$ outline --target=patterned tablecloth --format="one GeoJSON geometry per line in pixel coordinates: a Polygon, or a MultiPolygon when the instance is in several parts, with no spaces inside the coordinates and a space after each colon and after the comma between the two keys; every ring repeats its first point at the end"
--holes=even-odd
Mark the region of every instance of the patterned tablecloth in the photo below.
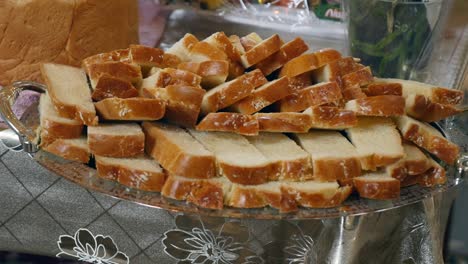
{"type": "MultiPolygon", "coordinates": [[[[117,199],[85,189],[47,171],[26,154],[9,150],[0,144],[0,249],[83,260],[93,263],[290,263],[442,263],[442,246],[448,211],[457,191],[440,194],[417,203],[396,209],[370,215],[317,220],[261,220],[206,217],[193,214],[175,213],[117,199]]],[[[441,85],[453,86],[461,80],[460,73],[466,63],[466,46],[459,46],[460,42],[467,43],[468,31],[462,30],[456,34],[455,39],[447,42],[453,52],[445,57],[436,55],[440,50],[434,51],[437,62],[427,72],[438,74],[445,70],[444,78],[434,80],[441,85]],[[452,66],[444,69],[440,66],[450,62],[452,66]],[[456,59],[458,67],[453,66],[456,59]]],[[[229,25],[185,12],[176,12],[171,15],[162,44],[171,43],[187,30],[184,25],[191,24],[193,33],[207,34],[207,25],[211,23],[210,31],[216,31],[216,27],[239,32],[239,25],[229,25]]],[[[464,151],[468,151],[468,115],[464,114],[443,125],[457,143],[461,145],[464,151]]],[[[330,40],[317,40],[312,37],[309,41],[316,48],[330,46],[345,50],[343,44],[330,40]]],[[[242,31],[254,31],[247,27],[242,27],[242,31]]]]}

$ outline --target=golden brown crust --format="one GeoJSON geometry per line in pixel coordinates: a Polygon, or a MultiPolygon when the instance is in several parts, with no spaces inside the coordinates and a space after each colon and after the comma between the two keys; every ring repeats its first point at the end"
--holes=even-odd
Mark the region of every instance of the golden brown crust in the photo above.
{"type": "Polygon", "coordinates": [[[402,85],[399,83],[382,83],[376,82],[374,83],[370,83],[364,90],[363,88],[364,93],[368,96],[389,95],[402,96],[402,85]]]}
{"type": "Polygon", "coordinates": [[[445,169],[441,166],[431,159],[430,161],[431,167],[426,171],[422,173],[417,175],[409,176],[401,183],[402,187],[410,186],[411,185],[418,184],[424,187],[432,187],[441,184],[445,184],[447,180],[446,173],[445,169]]]}
{"type": "Polygon", "coordinates": [[[358,122],[355,112],[343,109],[337,107],[325,106],[318,106],[310,108],[304,112],[311,115],[312,119],[311,123],[313,128],[330,129],[342,129],[356,126],[358,122]]]}
{"type": "Polygon", "coordinates": [[[88,67],[93,64],[98,63],[112,61],[116,61],[129,62],[129,50],[128,48],[126,49],[120,49],[109,52],[101,53],[94,55],[88,57],[82,60],[82,62],[81,67],[87,72],[89,71],[88,67]]]}
{"type": "Polygon", "coordinates": [[[108,163],[96,156],[96,161],[97,175],[102,178],[113,180],[117,181],[122,184],[129,187],[141,190],[146,191],[160,192],[165,182],[166,176],[163,171],[159,172],[150,171],[142,169],[130,168],[116,164],[108,163]]]}
{"type": "Polygon", "coordinates": [[[355,87],[350,87],[343,90],[342,89],[342,94],[343,100],[346,102],[355,99],[360,99],[368,97],[366,95],[359,86],[353,86],[355,87]]]}
{"type": "Polygon", "coordinates": [[[95,87],[92,94],[92,99],[95,101],[99,101],[104,99],[113,97],[124,98],[138,97],[138,90],[129,82],[112,76],[108,74],[102,74],[98,79],[95,87]]]}
{"type": "Polygon", "coordinates": [[[182,69],[166,68],[162,70],[163,73],[167,73],[168,75],[163,81],[163,85],[158,87],[165,87],[169,85],[182,84],[188,85],[191,86],[197,86],[201,85],[202,77],[189,71],[181,70],[182,69]]]}
{"type": "Polygon", "coordinates": [[[437,87],[433,89],[431,99],[434,103],[438,103],[446,105],[455,105],[460,104],[463,100],[464,96],[464,92],[460,90],[451,89],[445,88],[437,87]]]}
{"type": "Polygon", "coordinates": [[[83,129],[83,124],[71,124],[58,122],[53,120],[47,119],[47,117],[43,117],[41,121],[41,129],[40,133],[41,143],[40,145],[43,146],[47,145],[51,143],[55,140],[60,138],[65,139],[77,138],[81,136],[83,129]]]}
{"type": "Polygon", "coordinates": [[[202,179],[216,177],[216,171],[215,158],[213,155],[201,156],[192,155],[188,153],[177,144],[173,139],[169,138],[157,127],[147,122],[143,122],[143,128],[146,138],[146,144],[145,148],[147,154],[157,160],[163,168],[176,175],[180,175],[185,177],[202,179]]]}
{"type": "Polygon", "coordinates": [[[365,86],[373,82],[374,80],[370,67],[366,67],[361,69],[360,69],[351,73],[345,74],[347,75],[342,76],[343,85],[344,89],[347,89],[358,86],[359,87],[365,86]]]}
{"type": "Polygon", "coordinates": [[[307,87],[300,90],[284,98],[277,103],[277,108],[282,112],[295,112],[302,111],[308,108],[308,107],[317,106],[330,103],[337,103],[342,98],[341,91],[336,82],[331,82],[327,83],[322,83],[307,87]]]}
{"type": "Polygon", "coordinates": [[[282,197],[280,189],[278,185],[278,190],[273,190],[257,189],[254,187],[242,185],[234,184],[230,192],[230,198],[227,205],[238,208],[260,208],[270,206],[277,209],[281,208],[281,199],[282,197]]]}
{"type": "Polygon", "coordinates": [[[268,83],[261,87],[253,91],[252,94],[245,98],[232,105],[229,109],[234,110],[237,112],[244,114],[252,114],[259,111],[264,108],[285,97],[289,95],[292,91],[291,86],[290,88],[288,77],[283,77],[272,82],[268,83]]]}
{"type": "Polygon", "coordinates": [[[132,64],[122,62],[118,61],[107,61],[105,62],[95,63],[88,66],[87,74],[88,74],[92,84],[97,82],[99,78],[102,74],[108,74],[115,77],[122,79],[129,82],[133,84],[138,84],[142,79],[142,75],[140,66],[132,64]]]}
{"type": "Polygon", "coordinates": [[[163,60],[164,51],[162,49],[140,45],[130,45],[129,52],[129,57],[131,62],[139,65],[143,67],[157,67],[161,68],[163,60]]]}
{"type": "Polygon", "coordinates": [[[459,154],[460,150],[458,146],[444,138],[444,137],[433,134],[425,128],[421,127],[417,124],[410,124],[402,133],[403,138],[413,142],[420,147],[430,152],[449,164],[454,164],[459,154]]]}
{"type": "Polygon", "coordinates": [[[124,99],[120,98],[108,98],[95,103],[96,109],[100,117],[105,120],[132,120],[136,121],[145,120],[157,120],[161,119],[164,115],[165,111],[165,102],[159,99],[139,98],[128,98],[124,99]]]}
{"type": "Polygon", "coordinates": [[[201,81],[201,85],[205,88],[211,88],[222,83],[224,83],[229,73],[229,64],[227,61],[219,60],[210,60],[212,61],[196,62],[188,62],[182,63],[178,65],[178,69],[188,71],[198,75],[202,78],[201,81]]]}
{"type": "Polygon", "coordinates": [[[206,180],[186,180],[181,177],[176,177],[169,175],[161,191],[162,195],[166,197],[178,200],[185,200],[201,207],[212,209],[222,209],[224,202],[224,192],[223,188],[219,182],[217,182],[206,180]]]}
{"type": "Polygon", "coordinates": [[[280,113],[258,113],[254,115],[258,121],[259,125],[259,130],[269,132],[302,133],[306,132],[310,129],[312,120],[311,116],[307,114],[302,113],[286,112],[280,113]]]}
{"type": "Polygon", "coordinates": [[[423,95],[409,95],[406,99],[406,111],[407,115],[411,116],[419,120],[427,122],[434,122],[439,121],[448,117],[456,114],[461,113],[462,110],[452,105],[446,105],[432,102],[431,100],[423,95]]]}
{"type": "Polygon", "coordinates": [[[256,64],[256,68],[261,70],[265,76],[269,75],[280,68],[285,64],[292,59],[297,57],[303,53],[308,50],[308,45],[300,38],[298,37],[281,46],[279,51],[273,54],[269,57],[256,64]]]}
{"type": "Polygon", "coordinates": [[[241,60],[243,67],[247,68],[258,63],[263,60],[267,58],[279,50],[282,44],[280,37],[276,34],[275,34],[269,38],[264,40],[250,49],[247,50],[246,53],[241,56],[241,60]]]}
{"type": "Polygon", "coordinates": [[[237,113],[221,112],[215,113],[209,113],[196,127],[197,130],[204,131],[222,131],[233,132],[244,135],[251,136],[258,135],[259,130],[259,126],[258,122],[256,118],[250,115],[241,114],[237,113]]]}
{"type": "Polygon", "coordinates": [[[333,61],[337,60],[341,58],[341,54],[337,51],[333,49],[324,49],[313,53],[305,54],[299,56],[291,60],[285,64],[280,71],[279,77],[286,76],[290,77],[294,77],[301,74],[315,70],[333,61]]]}
{"type": "Polygon", "coordinates": [[[193,61],[197,62],[209,60],[227,60],[228,58],[225,52],[215,46],[203,41],[193,44],[190,50],[190,55],[193,61]]]}
{"type": "Polygon", "coordinates": [[[240,62],[240,55],[236,48],[233,45],[230,40],[225,34],[224,32],[217,32],[213,34],[209,37],[210,38],[203,40],[215,46],[220,49],[228,56],[229,60],[233,61],[234,62],[240,62]]]}
{"type": "Polygon", "coordinates": [[[61,157],[67,160],[76,161],[83,163],[88,163],[90,158],[90,153],[88,147],[83,147],[73,144],[72,144],[65,139],[56,139],[56,140],[42,147],[42,149],[46,151],[61,157]]]}
{"type": "Polygon", "coordinates": [[[388,95],[382,95],[378,96],[375,96],[357,99],[349,101],[346,104],[345,109],[354,111],[358,116],[381,116],[385,117],[396,116],[402,116],[405,112],[405,100],[402,96],[388,95]]]}
{"type": "Polygon", "coordinates": [[[254,89],[268,82],[259,69],[253,71],[245,74],[226,84],[221,84],[222,88],[218,87],[220,86],[214,88],[205,94],[202,105],[202,113],[206,115],[211,112],[216,112],[221,109],[225,108],[246,97],[251,94],[254,89]]]}
{"type": "Polygon", "coordinates": [[[396,162],[402,158],[402,156],[401,155],[393,156],[393,157],[388,155],[382,156],[377,154],[374,154],[370,155],[361,157],[361,164],[362,168],[366,170],[370,170],[374,171],[378,169],[377,168],[392,164],[396,162]]]}
{"type": "Polygon", "coordinates": [[[315,83],[324,82],[337,82],[340,88],[343,88],[341,77],[347,74],[358,70],[364,67],[363,66],[355,62],[352,57],[345,57],[330,62],[324,66],[312,72],[312,76],[315,83]]]}
{"type": "Polygon", "coordinates": [[[125,157],[131,157],[140,155],[144,153],[145,137],[143,133],[134,135],[106,135],[90,133],[88,132],[88,144],[91,152],[95,155],[120,158],[125,157]]]}
{"type": "Polygon", "coordinates": [[[281,175],[279,180],[294,181],[302,181],[309,180],[313,179],[313,168],[309,157],[305,158],[297,159],[296,160],[284,161],[281,162],[281,175]]]}
{"type": "Polygon", "coordinates": [[[294,210],[294,206],[290,205],[295,203],[301,206],[311,208],[330,208],[335,207],[343,203],[343,201],[347,199],[351,193],[352,188],[348,186],[337,188],[335,193],[329,197],[325,195],[319,191],[315,192],[307,191],[303,191],[283,185],[281,188],[282,192],[282,207],[279,211],[286,212],[294,210]]]}
{"type": "Polygon", "coordinates": [[[357,191],[361,197],[371,199],[386,200],[395,199],[399,197],[400,193],[400,181],[396,179],[390,178],[385,178],[389,180],[384,181],[380,180],[370,180],[363,177],[358,177],[353,179],[354,186],[357,191]]]}
{"type": "Polygon", "coordinates": [[[240,184],[249,185],[255,185],[262,184],[268,182],[271,176],[275,174],[275,166],[272,164],[261,165],[250,167],[244,167],[225,163],[218,161],[218,166],[220,171],[222,175],[226,176],[231,182],[240,184]]]}
{"type": "Polygon", "coordinates": [[[314,173],[313,175],[315,180],[324,181],[329,181],[344,180],[353,178],[361,175],[361,166],[359,158],[342,158],[332,159],[328,158],[326,159],[313,159],[313,169],[314,173]]]}

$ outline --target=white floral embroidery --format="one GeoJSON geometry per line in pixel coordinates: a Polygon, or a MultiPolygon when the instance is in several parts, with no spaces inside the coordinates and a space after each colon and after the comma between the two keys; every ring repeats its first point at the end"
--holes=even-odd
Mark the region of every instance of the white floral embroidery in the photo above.
{"type": "Polygon", "coordinates": [[[317,255],[315,251],[313,239],[310,236],[302,234],[295,234],[291,236],[290,241],[291,243],[283,250],[288,256],[287,260],[289,264],[311,263],[315,263],[317,259],[317,255]]]}

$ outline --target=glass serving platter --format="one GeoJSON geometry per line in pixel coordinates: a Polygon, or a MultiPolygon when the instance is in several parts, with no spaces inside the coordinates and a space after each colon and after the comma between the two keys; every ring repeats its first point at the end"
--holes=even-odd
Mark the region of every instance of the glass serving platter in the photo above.
{"type": "MultiPolygon", "coordinates": [[[[10,109],[21,90],[32,90],[44,93],[45,87],[40,84],[29,82],[17,82],[11,86],[0,90],[0,115],[12,129],[18,135],[24,151],[30,154],[33,159],[48,170],[69,180],[81,186],[116,198],[130,201],[152,207],[166,210],[210,216],[237,218],[268,219],[320,219],[362,215],[394,209],[421,201],[436,194],[454,189],[463,181],[463,176],[468,170],[468,155],[461,155],[456,166],[446,166],[448,179],[446,184],[430,188],[415,186],[406,187],[401,189],[401,196],[397,199],[384,201],[363,199],[354,194],[350,197],[339,207],[323,209],[300,208],[297,212],[284,214],[273,208],[251,209],[241,209],[226,207],[220,210],[213,210],[201,208],[183,201],[168,199],[155,192],[149,192],[133,189],[112,181],[106,180],[98,177],[95,169],[87,165],[76,162],[66,160],[42,150],[35,144],[38,121],[38,113],[37,104],[33,104],[25,113],[19,121],[10,109]]],[[[442,130],[440,126],[434,125],[445,133],[447,137],[457,142],[457,137],[462,137],[464,133],[460,134],[455,125],[447,131],[442,130]]]]}

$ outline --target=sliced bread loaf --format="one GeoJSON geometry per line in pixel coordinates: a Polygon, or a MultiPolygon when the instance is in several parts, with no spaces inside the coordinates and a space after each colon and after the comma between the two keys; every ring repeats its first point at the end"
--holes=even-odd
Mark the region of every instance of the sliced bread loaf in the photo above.
{"type": "Polygon", "coordinates": [[[282,78],[269,82],[256,89],[248,96],[229,107],[229,111],[230,110],[244,114],[252,114],[259,111],[264,108],[285,97],[289,95],[292,91],[291,86],[290,88],[288,77],[282,77],[282,78]]]}
{"type": "Polygon", "coordinates": [[[368,96],[391,95],[400,96],[402,96],[402,85],[399,83],[388,83],[374,82],[367,85],[364,89],[363,87],[363,92],[368,96]]]}
{"type": "Polygon", "coordinates": [[[40,123],[41,129],[40,135],[41,141],[41,146],[45,146],[53,142],[54,140],[62,138],[64,139],[69,138],[79,138],[82,133],[83,129],[83,124],[79,121],[72,119],[66,118],[59,115],[52,102],[48,94],[47,93],[41,94],[39,104],[40,123]]]}
{"type": "Polygon", "coordinates": [[[227,197],[226,205],[238,208],[260,208],[268,206],[279,209],[282,207],[281,203],[282,199],[281,188],[281,182],[269,182],[253,186],[251,185],[232,184],[231,189],[227,197]]]}
{"type": "Polygon", "coordinates": [[[93,103],[92,102],[91,93],[87,81],[86,74],[81,69],[68,66],[49,63],[41,64],[41,70],[42,76],[46,83],[48,92],[51,99],[60,116],[75,119],[87,125],[95,125],[98,121],[93,103]]]}
{"type": "Polygon", "coordinates": [[[460,104],[463,100],[464,95],[463,91],[453,89],[445,88],[419,82],[407,80],[393,79],[377,79],[378,82],[387,83],[398,83],[402,85],[402,93],[404,97],[406,97],[413,94],[418,95],[422,95],[426,97],[433,102],[442,104],[447,105],[455,105],[460,104]]]}
{"type": "Polygon", "coordinates": [[[285,135],[280,133],[261,133],[257,136],[253,137],[247,137],[250,143],[256,148],[277,168],[276,175],[272,175],[272,180],[281,180],[304,181],[312,178],[312,166],[310,156],[307,152],[301,149],[295,142],[285,135]]]}
{"type": "Polygon", "coordinates": [[[358,70],[364,67],[356,62],[355,62],[354,58],[350,57],[346,57],[334,60],[326,64],[322,67],[315,70],[311,73],[313,79],[315,83],[326,82],[337,82],[340,87],[342,87],[341,77],[347,74],[358,70]]]}
{"type": "Polygon", "coordinates": [[[269,75],[280,68],[289,61],[297,57],[308,50],[308,45],[300,38],[298,37],[284,44],[280,48],[280,50],[268,57],[262,61],[256,64],[256,68],[261,70],[265,76],[269,75]]]}
{"type": "Polygon", "coordinates": [[[351,101],[346,102],[345,107],[346,110],[354,111],[358,116],[381,116],[385,117],[396,116],[402,116],[405,112],[405,101],[404,97],[400,96],[390,95],[380,95],[378,96],[373,96],[364,98],[349,100],[351,101]]]}
{"type": "Polygon", "coordinates": [[[239,134],[251,136],[258,135],[259,130],[259,126],[258,122],[256,118],[250,115],[241,114],[237,113],[223,112],[218,112],[216,113],[210,113],[204,117],[196,127],[197,130],[202,131],[221,131],[238,133],[239,134]]]}
{"type": "Polygon", "coordinates": [[[442,135],[439,131],[428,124],[416,120],[410,117],[406,116],[396,117],[395,120],[400,131],[404,139],[411,141],[420,147],[428,151],[449,164],[454,164],[460,152],[460,148],[455,144],[451,142],[442,135]]]}
{"type": "Polygon", "coordinates": [[[305,181],[307,182],[284,182],[281,187],[282,193],[282,211],[289,211],[294,203],[303,207],[312,208],[328,208],[335,207],[343,203],[349,196],[351,194],[352,188],[348,186],[341,187],[335,182],[305,181]]]}
{"type": "Polygon", "coordinates": [[[418,184],[424,187],[432,187],[441,184],[445,184],[447,180],[446,172],[445,169],[432,159],[429,159],[430,168],[422,173],[417,175],[409,176],[401,183],[402,187],[418,184]]]}
{"type": "Polygon", "coordinates": [[[351,141],[356,148],[361,158],[361,165],[364,170],[375,170],[379,167],[389,165],[399,160],[404,156],[404,152],[400,135],[391,119],[375,117],[359,117],[357,126],[346,129],[348,135],[351,141]]]}
{"type": "Polygon", "coordinates": [[[211,61],[197,62],[188,62],[182,63],[178,65],[178,69],[180,69],[194,73],[201,77],[201,84],[203,88],[208,89],[216,86],[221,84],[225,82],[229,74],[229,65],[228,61],[220,60],[209,60],[211,61]]]}
{"type": "Polygon", "coordinates": [[[357,125],[357,118],[356,113],[352,111],[330,106],[317,106],[313,107],[310,107],[303,111],[304,114],[309,114],[311,117],[311,128],[328,129],[335,129],[333,130],[349,128],[357,125]]]}
{"type": "Polygon", "coordinates": [[[237,49],[239,50],[241,55],[246,54],[244,53],[250,50],[263,41],[263,39],[255,32],[253,32],[249,34],[244,36],[239,39],[239,41],[240,45],[241,43],[242,49],[237,49]]]}
{"type": "Polygon", "coordinates": [[[51,143],[42,147],[42,149],[46,151],[54,154],[63,158],[67,160],[76,161],[83,163],[88,163],[90,158],[90,152],[88,146],[86,137],[82,136],[82,137],[70,139],[60,139],[62,138],[57,139],[51,143]]]}
{"type": "Polygon", "coordinates": [[[166,52],[166,53],[175,55],[180,58],[183,62],[191,60],[189,55],[190,51],[194,44],[199,42],[199,40],[193,35],[189,33],[188,33],[186,34],[185,34],[183,38],[182,38],[171,46],[166,52]]]}
{"type": "Polygon", "coordinates": [[[165,197],[177,200],[185,200],[198,206],[211,209],[222,209],[224,204],[226,201],[225,197],[230,193],[231,183],[224,177],[220,177],[208,179],[194,179],[170,174],[165,183],[161,192],[165,197]]]}
{"type": "Polygon", "coordinates": [[[372,76],[372,72],[370,68],[371,67],[365,67],[356,71],[343,75],[342,78],[343,87],[344,89],[348,89],[354,87],[362,87],[367,85],[373,82],[374,81],[374,77],[372,76]]]}
{"type": "Polygon", "coordinates": [[[195,62],[200,62],[212,60],[228,60],[226,53],[222,50],[204,41],[200,41],[200,42],[195,43],[190,50],[189,55],[189,57],[190,61],[195,62]]]}
{"type": "Polygon", "coordinates": [[[96,156],[95,159],[98,176],[104,178],[117,181],[122,184],[129,187],[141,190],[159,192],[162,188],[164,184],[166,176],[158,162],[150,158],[145,157],[127,158],[113,158],[100,156],[96,156]]]}
{"type": "Polygon", "coordinates": [[[88,127],[88,142],[89,148],[92,154],[101,156],[112,157],[132,157],[140,155],[144,153],[145,140],[145,136],[141,128],[138,124],[134,123],[116,124],[118,123],[108,123],[106,124],[100,124],[97,126],[88,127]]]}
{"type": "Polygon", "coordinates": [[[276,105],[279,111],[284,112],[297,112],[302,111],[310,107],[339,102],[342,97],[341,91],[339,87],[336,82],[329,82],[327,83],[321,83],[310,86],[299,90],[284,98],[279,101],[276,105]]]}
{"type": "Polygon", "coordinates": [[[198,141],[216,156],[217,163],[220,174],[226,176],[231,182],[248,185],[255,185],[267,182],[273,173],[273,167],[269,160],[245,138],[238,134],[223,132],[205,132],[189,129],[190,134],[195,137],[198,141]]]}
{"type": "Polygon", "coordinates": [[[108,74],[102,74],[98,79],[92,93],[92,99],[95,101],[99,101],[108,98],[116,97],[121,98],[129,98],[138,96],[138,90],[129,82],[124,80],[117,77],[114,77],[108,74]]]}
{"type": "Polygon", "coordinates": [[[423,95],[411,94],[406,97],[406,114],[412,117],[422,121],[429,122],[434,122],[439,121],[448,117],[461,113],[462,110],[453,105],[446,105],[432,102],[430,99],[423,95]]]}
{"type": "Polygon", "coordinates": [[[353,179],[354,186],[357,191],[361,197],[371,199],[386,200],[395,199],[399,197],[400,193],[400,181],[394,178],[389,175],[384,171],[377,172],[369,172],[362,176],[353,179]]]}
{"type": "Polygon", "coordinates": [[[303,113],[287,112],[282,112],[280,113],[257,113],[253,116],[258,120],[259,126],[259,131],[270,132],[298,133],[305,133],[310,129],[311,125],[311,115],[303,113]]]}
{"type": "Polygon", "coordinates": [[[199,115],[204,94],[205,94],[205,90],[198,87],[183,85],[170,85],[164,88],[146,88],[142,89],[142,93],[145,97],[162,99],[166,105],[164,119],[171,123],[186,127],[195,127],[199,115]]]}
{"type": "Polygon", "coordinates": [[[321,181],[332,181],[349,179],[361,175],[361,167],[358,153],[355,148],[346,138],[336,131],[323,131],[313,130],[305,134],[295,134],[294,137],[300,146],[311,155],[314,173],[314,179],[321,181]]]}
{"type": "Polygon", "coordinates": [[[294,77],[304,73],[313,71],[325,65],[330,62],[341,58],[341,54],[337,51],[332,49],[325,49],[313,53],[305,54],[299,56],[287,62],[280,70],[279,77],[287,76],[290,77],[294,77]]]}
{"type": "Polygon", "coordinates": [[[164,115],[165,111],[165,102],[160,99],[140,98],[134,97],[136,98],[108,98],[100,101],[95,104],[96,109],[100,117],[104,120],[125,120],[130,121],[157,120],[161,119],[164,115]]]}
{"type": "Polygon", "coordinates": [[[107,74],[121,79],[129,82],[137,86],[142,80],[142,76],[141,67],[135,64],[126,63],[118,61],[109,61],[105,62],[95,63],[88,66],[87,71],[92,87],[96,87],[97,82],[102,74],[107,74]]]}
{"type": "Polygon", "coordinates": [[[245,53],[241,55],[241,62],[244,68],[248,68],[254,65],[267,58],[279,50],[282,44],[280,37],[276,33],[270,37],[262,41],[251,48],[247,49],[245,53]]]}
{"type": "Polygon", "coordinates": [[[146,153],[158,161],[162,167],[173,174],[180,175],[189,178],[197,178],[201,179],[216,177],[215,156],[183,129],[176,126],[153,122],[143,122],[143,128],[146,139],[146,153]]]}
{"type": "Polygon", "coordinates": [[[260,70],[255,70],[238,77],[233,80],[220,85],[210,90],[204,95],[202,103],[201,110],[202,114],[205,115],[211,112],[216,112],[221,109],[225,108],[250,95],[254,89],[268,82],[260,70]]]}
{"type": "Polygon", "coordinates": [[[140,45],[130,45],[129,52],[129,58],[132,63],[140,65],[144,70],[148,70],[152,67],[164,68],[169,67],[176,67],[182,60],[175,55],[171,54],[166,54],[162,49],[140,45]]]}

